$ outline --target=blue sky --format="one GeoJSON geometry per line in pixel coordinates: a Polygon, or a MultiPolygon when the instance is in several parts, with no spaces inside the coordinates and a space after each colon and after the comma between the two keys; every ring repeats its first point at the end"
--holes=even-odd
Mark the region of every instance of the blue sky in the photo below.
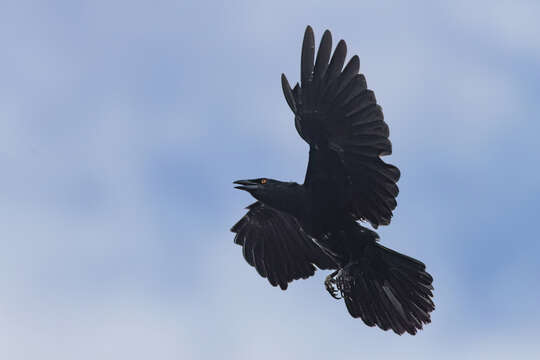
{"type": "Polygon", "coordinates": [[[540,200],[538,158],[540,70],[540,26],[536,20],[540,5],[535,1],[376,2],[288,2],[58,1],[42,2],[4,1],[0,7],[0,37],[3,49],[0,59],[0,202],[0,319],[0,357],[8,359],[139,359],[274,358],[322,359],[330,356],[389,359],[398,354],[417,359],[531,358],[538,356],[539,244],[536,226],[540,200]],[[318,40],[326,28],[347,41],[350,55],[358,54],[369,87],[373,89],[390,125],[394,154],[387,160],[402,169],[397,209],[392,224],[379,230],[383,243],[424,261],[434,276],[436,309],[431,323],[416,337],[394,335],[371,328],[349,317],[344,304],[333,300],[323,289],[324,271],[309,280],[294,282],[286,292],[272,287],[245,263],[229,229],[252,199],[232,188],[232,180],[262,176],[302,182],[307,161],[307,146],[294,131],[293,119],[281,93],[279,76],[284,71],[292,82],[298,79],[301,38],[307,23],[313,26],[318,40]]]}

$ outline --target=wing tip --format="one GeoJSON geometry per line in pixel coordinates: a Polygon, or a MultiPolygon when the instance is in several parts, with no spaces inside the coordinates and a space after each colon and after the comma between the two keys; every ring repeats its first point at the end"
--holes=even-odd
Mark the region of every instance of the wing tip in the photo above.
{"type": "Polygon", "coordinates": [[[314,34],[312,28],[308,25],[305,32],[303,41],[302,45],[301,58],[301,81],[303,87],[311,78],[314,66],[315,43],[314,34]]]}
{"type": "Polygon", "coordinates": [[[306,27],[304,35],[304,37],[308,36],[309,33],[313,38],[314,36],[313,28],[308,24],[306,27]]]}
{"type": "Polygon", "coordinates": [[[354,56],[353,55],[349,61],[349,63],[357,63],[358,65],[358,69],[360,66],[360,59],[358,55],[356,53],[354,56]]]}
{"type": "Polygon", "coordinates": [[[281,78],[281,80],[282,90],[285,97],[286,101],[293,113],[296,113],[296,103],[292,90],[288,81],[284,73],[282,73],[281,78]]]}
{"type": "Polygon", "coordinates": [[[335,52],[336,50],[337,52],[338,48],[343,48],[343,50],[340,49],[340,50],[345,52],[346,54],[347,50],[347,45],[345,40],[341,39],[338,43],[336,47],[336,48],[335,52]]]}

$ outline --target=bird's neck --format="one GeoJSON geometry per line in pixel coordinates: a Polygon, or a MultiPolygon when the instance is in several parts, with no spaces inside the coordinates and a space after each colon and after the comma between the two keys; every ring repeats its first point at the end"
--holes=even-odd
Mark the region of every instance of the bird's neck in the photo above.
{"type": "Polygon", "coordinates": [[[295,185],[281,192],[275,196],[273,198],[268,204],[276,209],[284,212],[294,216],[299,219],[304,217],[306,213],[307,205],[308,198],[307,193],[303,185],[295,184],[295,185]]]}

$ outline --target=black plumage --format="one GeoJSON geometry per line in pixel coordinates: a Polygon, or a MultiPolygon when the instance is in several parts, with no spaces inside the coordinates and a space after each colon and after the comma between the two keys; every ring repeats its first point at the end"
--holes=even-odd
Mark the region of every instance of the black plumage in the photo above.
{"type": "Polygon", "coordinates": [[[380,245],[376,233],[360,225],[357,221],[368,221],[374,228],[390,223],[393,211],[397,204],[399,169],[383,161],[380,157],[392,153],[392,145],[389,139],[389,129],[373,92],[367,88],[365,77],[359,73],[360,63],[358,56],[353,56],[345,66],[347,47],[343,40],[339,41],[332,55],[332,38],[329,30],[325,31],[316,54],[313,30],[308,26],[302,43],[300,82],[292,88],[284,74],[281,78],[283,92],[287,103],[294,114],[295,126],[299,134],[310,146],[308,165],[303,185],[263,178],[236,181],[237,188],[250,192],[258,201],[248,207],[248,212],[231,230],[236,233],[235,243],[242,246],[244,259],[274,286],[280,286],[284,291],[291,281],[313,275],[317,268],[336,270],[325,280],[325,286],[332,296],[342,295],[350,315],[359,317],[369,326],[376,325],[385,330],[391,329],[398,334],[406,332],[414,334],[425,324],[430,322],[430,312],[434,310],[432,279],[421,262],[380,245]]]}

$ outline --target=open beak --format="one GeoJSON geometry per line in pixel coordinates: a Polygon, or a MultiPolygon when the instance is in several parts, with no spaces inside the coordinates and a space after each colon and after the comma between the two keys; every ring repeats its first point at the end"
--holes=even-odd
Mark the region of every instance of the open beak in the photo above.
{"type": "Polygon", "coordinates": [[[249,192],[255,190],[259,188],[259,183],[252,180],[239,180],[232,183],[237,184],[241,186],[235,186],[236,189],[244,190],[249,192]]]}

